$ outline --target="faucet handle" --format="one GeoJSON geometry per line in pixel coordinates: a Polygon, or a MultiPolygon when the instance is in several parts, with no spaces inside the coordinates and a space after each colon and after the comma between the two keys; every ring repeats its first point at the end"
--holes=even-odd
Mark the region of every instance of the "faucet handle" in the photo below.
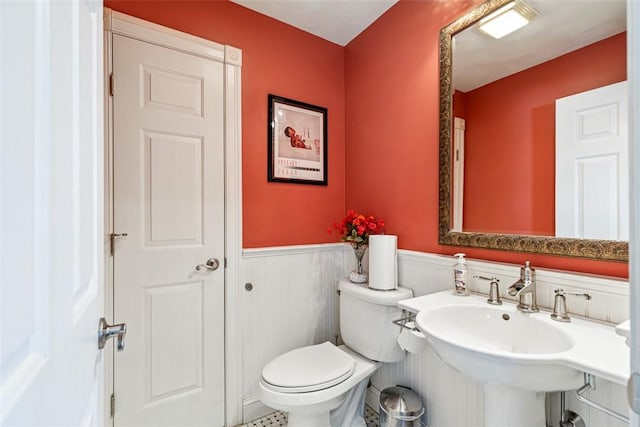
{"type": "Polygon", "coordinates": [[[487,299],[487,303],[494,305],[502,305],[502,301],[500,297],[498,284],[500,280],[495,277],[474,276],[474,278],[490,281],[489,299],[487,299]]]}
{"type": "Polygon", "coordinates": [[[590,294],[586,293],[574,292],[568,292],[564,291],[564,289],[559,288],[554,290],[556,296],[559,295],[568,295],[579,296],[583,297],[588,300],[592,298],[590,294]]]}
{"type": "Polygon", "coordinates": [[[552,319],[557,321],[564,322],[570,322],[571,319],[568,314],[565,295],[571,295],[584,297],[585,299],[590,300],[591,298],[590,294],[586,293],[580,293],[566,292],[560,288],[554,290],[555,294],[553,313],[550,315],[552,319]]]}

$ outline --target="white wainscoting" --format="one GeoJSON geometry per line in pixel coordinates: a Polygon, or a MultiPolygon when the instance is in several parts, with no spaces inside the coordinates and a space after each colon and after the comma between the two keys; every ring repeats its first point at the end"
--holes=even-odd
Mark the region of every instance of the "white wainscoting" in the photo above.
{"type": "Polygon", "coordinates": [[[302,346],[321,343],[328,340],[335,342],[335,336],[338,332],[338,306],[337,285],[344,272],[344,244],[302,246],[247,249],[243,250],[243,283],[252,283],[252,291],[241,290],[240,300],[242,317],[243,351],[242,357],[243,371],[243,423],[252,420],[272,411],[257,400],[258,379],[265,364],[280,354],[302,346]]]}
{"type": "MultiPolygon", "coordinates": [[[[251,249],[243,251],[243,280],[253,284],[253,291],[241,291],[243,346],[243,386],[244,420],[248,421],[269,412],[257,399],[257,381],[264,365],[275,356],[297,347],[335,339],[338,330],[338,300],[336,292],[337,282],[353,268],[354,262],[351,247],[343,244],[320,245],[251,249]]],[[[483,388],[445,365],[429,347],[422,355],[409,355],[404,362],[385,365],[373,377],[367,401],[376,410],[379,390],[398,384],[409,386],[422,397],[427,409],[427,419],[429,427],[483,427],[483,388]]],[[[566,297],[569,313],[612,323],[620,323],[629,318],[629,297],[628,282],[619,279],[536,268],[539,306],[549,309],[553,303],[553,290],[560,287],[569,292],[577,291],[588,292],[593,298],[589,301],[566,297]]],[[[404,250],[398,252],[399,284],[412,289],[419,296],[451,288],[453,257],[404,250]]],[[[501,295],[508,300],[505,289],[518,279],[520,265],[469,260],[469,287],[472,292],[488,293],[488,284],[473,278],[474,274],[499,277],[501,295]]],[[[597,379],[597,389],[589,393],[591,398],[621,413],[627,413],[625,387],[597,379]]],[[[620,427],[624,424],[577,401],[573,392],[567,394],[567,406],[582,416],[588,426],[607,427],[620,427]]],[[[559,419],[559,393],[553,393],[548,399],[550,425],[557,426],[559,419]]]]}

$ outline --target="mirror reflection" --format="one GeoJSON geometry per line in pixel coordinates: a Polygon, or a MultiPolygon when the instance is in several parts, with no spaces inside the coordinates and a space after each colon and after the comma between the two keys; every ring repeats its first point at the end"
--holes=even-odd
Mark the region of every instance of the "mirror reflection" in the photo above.
{"type": "Polygon", "coordinates": [[[614,240],[628,240],[628,197],[626,73],[626,0],[528,0],[509,3],[498,15],[513,14],[521,8],[528,23],[511,33],[495,38],[486,32],[493,26],[501,32],[503,24],[482,20],[453,35],[451,80],[453,96],[451,140],[451,229],[455,231],[614,240]]]}

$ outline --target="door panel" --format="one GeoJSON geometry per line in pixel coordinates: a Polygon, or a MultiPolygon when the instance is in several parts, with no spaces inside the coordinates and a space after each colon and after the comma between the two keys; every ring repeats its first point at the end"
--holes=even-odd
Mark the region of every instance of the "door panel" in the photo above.
{"type": "Polygon", "coordinates": [[[98,319],[102,316],[103,278],[102,238],[103,234],[103,189],[102,2],[89,0],[80,2],[0,2],[0,184],[0,424],[4,426],[21,425],[44,426],[99,425],[102,419],[103,401],[102,355],[97,346],[98,319]]]}
{"type": "Polygon", "coordinates": [[[204,325],[202,308],[199,303],[203,296],[203,282],[189,282],[145,289],[145,309],[146,317],[144,327],[147,332],[145,339],[148,343],[146,350],[148,387],[147,401],[150,402],[169,397],[174,397],[193,391],[202,391],[203,383],[202,364],[204,360],[202,334],[204,325]],[[176,344],[184,350],[176,354],[171,348],[176,344]],[[174,313],[171,318],[166,313],[174,313]]]}
{"type": "Polygon", "coordinates": [[[210,60],[114,34],[113,39],[114,105],[114,233],[128,233],[116,242],[114,258],[114,319],[128,323],[126,351],[115,355],[114,391],[117,403],[115,426],[160,426],[164,425],[197,426],[224,426],[224,270],[195,269],[210,258],[224,259],[223,64],[210,60]]]}
{"type": "Polygon", "coordinates": [[[188,114],[196,116],[202,116],[203,96],[203,81],[201,77],[169,72],[165,70],[155,69],[148,66],[144,66],[144,99],[146,104],[150,107],[188,114]]]}
{"type": "Polygon", "coordinates": [[[164,135],[145,131],[145,149],[147,158],[145,172],[146,211],[148,228],[147,244],[163,246],[189,244],[202,244],[203,240],[202,208],[203,204],[202,195],[203,185],[202,181],[203,139],[181,135],[164,135]]]}

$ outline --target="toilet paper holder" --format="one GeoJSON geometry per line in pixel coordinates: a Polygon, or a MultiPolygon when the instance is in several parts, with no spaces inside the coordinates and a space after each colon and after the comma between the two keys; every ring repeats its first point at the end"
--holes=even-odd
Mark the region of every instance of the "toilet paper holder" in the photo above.
{"type": "Polygon", "coordinates": [[[404,310],[403,311],[403,317],[399,319],[391,321],[395,324],[405,329],[412,331],[419,331],[419,330],[415,322],[417,314],[404,310]],[[407,324],[412,323],[411,326],[407,324]]]}

